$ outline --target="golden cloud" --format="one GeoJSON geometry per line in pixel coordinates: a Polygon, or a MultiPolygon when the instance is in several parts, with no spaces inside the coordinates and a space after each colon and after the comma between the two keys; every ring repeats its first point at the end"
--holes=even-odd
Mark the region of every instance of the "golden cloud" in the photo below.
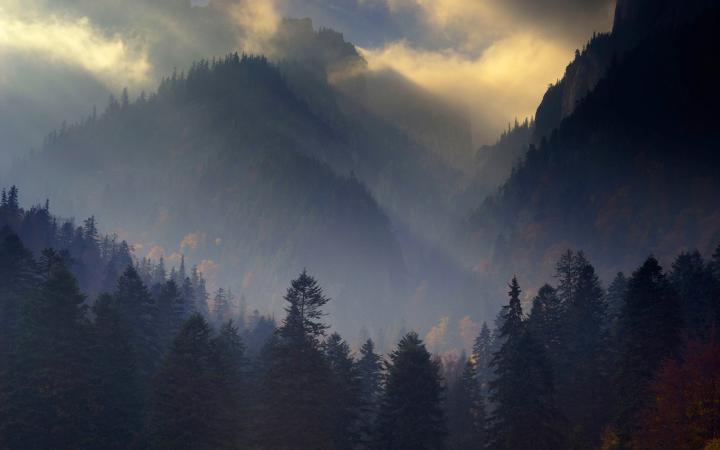
{"type": "Polygon", "coordinates": [[[489,130],[475,130],[477,138],[483,141],[494,139],[494,134],[515,117],[522,118],[532,116],[548,85],[559,77],[572,56],[572,51],[561,44],[527,33],[519,33],[496,41],[475,58],[455,50],[430,51],[413,48],[404,41],[394,42],[379,49],[362,49],[362,54],[367,60],[371,70],[391,69],[400,73],[415,83],[468,109],[473,115],[474,123],[488,124],[489,130]],[[482,136],[492,130],[493,136],[482,136]]]}
{"type": "Polygon", "coordinates": [[[78,67],[92,74],[109,87],[116,88],[128,85],[136,85],[146,83],[151,69],[145,50],[119,35],[108,36],[90,23],[89,18],[68,19],[52,16],[40,18],[23,18],[9,10],[0,8],[0,59],[3,52],[17,52],[34,53],[53,62],[58,62],[78,67]]]}

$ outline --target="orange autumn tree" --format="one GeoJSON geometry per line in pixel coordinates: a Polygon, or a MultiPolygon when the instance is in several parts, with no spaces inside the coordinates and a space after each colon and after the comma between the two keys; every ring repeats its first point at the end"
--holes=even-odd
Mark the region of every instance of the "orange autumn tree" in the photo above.
{"type": "Polygon", "coordinates": [[[682,360],[671,360],[664,364],[652,386],[655,402],[643,415],[641,428],[633,439],[633,447],[639,449],[702,450],[711,441],[720,437],[720,342],[714,337],[707,342],[692,341],[687,344],[682,360]]]}

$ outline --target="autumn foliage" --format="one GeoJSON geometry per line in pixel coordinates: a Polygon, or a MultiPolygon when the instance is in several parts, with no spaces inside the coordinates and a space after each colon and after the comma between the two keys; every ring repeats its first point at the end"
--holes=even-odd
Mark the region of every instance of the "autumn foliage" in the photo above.
{"type": "Polygon", "coordinates": [[[643,416],[641,428],[633,439],[633,448],[646,449],[701,450],[720,436],[720,342],[714,337],[707,342],[692,341],[688,343],[682,360],[670,360],[664,364],[652,386],[655,401],[653,406],[647,410],[643,416]]]}

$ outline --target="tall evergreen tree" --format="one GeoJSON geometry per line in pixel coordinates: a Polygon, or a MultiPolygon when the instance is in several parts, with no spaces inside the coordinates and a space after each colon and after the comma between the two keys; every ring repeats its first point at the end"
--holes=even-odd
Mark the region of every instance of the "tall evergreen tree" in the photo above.
{"type": "Polygon", "coordinates": [[[159,448],[218,449],[224,445],[217,432],[218,407],[213,359],[213,350],[211,342],[211,329],[207,322],[199,315],[193,315],[184,325],[172,345],[155,379],[155,384],[150,421],[150,448],[159,448]]]}
{"type": "Polygon", "coordinates": [[[179,331],[186,318],[187,309],[184,304],[184,298],[179,291],[177,286],[174,280],[170,279],[162,285],[157,300],[157,305],[155,321],[155,329],[162,349],[167,348],[179,331]]]}
{"type": "Polygon", "coordinates": [[[479,335],[476,338],[473,345],[472,358],[475,362],[475,366],[477,374],[477,381],[481,388],[481,393],[486,396],[488,388],[488,384],[492,377],[492,370],[490,366],[493,352],[493,342],[491,332],[486,322],[483,322],[479,335]]]}
{"type": "Polygon", "coordinates": [[[232,321],[227,321],[220,329],[218,335],[212,340],[213,360],[213,379],[214,387],[213,392],[216,397],[216,433],[222,443],[222,448],[234,449],[248,447],[250,428],[248,424],[250,418],[248,413],[247,364],[245,356],[245,346],[240,337],[238,329],[232,321]]]}
{"type": "Polygon", "coordinates": [[[331,384],[328,388],[332,393],[333,403],[333,428],[332,432],[333,448],[338,449],[354,449],[360,441],[360,426],[359,415],[361,406],[360,387],[360,380],[357,368],[350,352],[350,346],[336,333],[332,333],[324,344],[324,351],[332,373],[331,384]]]}
{"type": "Polygon", "coordinates": [[[471,357],[465,362],[461,376],[452,384],[448,396],[454,398],[453,402],[448,401],[449,410],[448,415],[448,420],[450,431],[450,448],[467,449],[485,449],[486,439],[485,427],[486,423],[486,414],[483,395],[480,384],[478,382],[477,362],[471,357]]]}
{"type": "Polygon", "coordinates": [[[157,306],[134,267],[129,266],[118,281],[117,288],[114,295],[117,300],[120,313],[124,319],[131,327],[131,340],[138,362],[138,367],[142,379],[147,382],[154,372],[160,358],[161,348],[158,335],[155,326],[157,314],[157,306]]]}
{"type": "Polygon", "coordinates": [[[566,280],[561,274],[560,283],[571,287],[562,312],[560,328],[562,335],[562,342],[556,368],[558,392],[558,403],[563,413],[570,421],[571,430],[570,435],[571,445],[583,448],[593,447],[599,442],[602,428],[611,414],[609,400],[610,374],[607,369],[609,360],[608,345],[608,336],[606,328],[606,307],[603,289],[593,267],[584,256],[582,252],[578,252],[570,261],[570,275],[572,279],[566,280]]]}
{"type": "Polygon", "coordinates": [[[539,289],[539,292],[533,300],[531,311],[528,320],[528,326],[530,331],[539,344],[543,346],[547,354],[549,359],[556,359],[560,350],[560,346],[562,342],[561,326],[562,320],[562,306],[554,288],[546,284],[539,289]]]}
{"type": "Polygon", "coordinates": [[[665,359],[676,355],[680,345],[680,332],[682,325],[679,300],[657,260],[650,256],[641,267],[634,272],[628,283],[619,330],[619,364],[615,384],[619,403],[617,420],[620,442],[623,448],[629,444],[632,435],[637,429],[638,413],[650,403],[651,397],[648,386],[655,373],[665,359]]]}
{"type": "Polygon", "coordinates": [[[95,317],[92,328],[92,347],[95,405],[93,419],[98,431],[92,447],[108,449],[121,449],[130,448],[138,439],[141,431],[145,412],[145,407],[137,359],[132,343],[132,328],[121,313],[117,299],[106,294],[99,297],[93,305],[92,309],[95,317]]]}
{"type": "Polygon", "coordinates": [[[327,388],[332,382],[332,373],[319,344],[328,326],[322,322],[323,313],[322,308],[329,300],[315,279],[303,271],[297,279],[293,280],[286,294],[286,317],[278,330],[269,350],[269,359],[263,380],[264,401],[261,425],[261,440],[265,448],[328,449],[333,447],[333,416],[332,399],[327,388]]]}
{"type": "Polygon", "coordinates": [[[495,378],[490,384],[491,399],[495,407],[489,419],[489,448],[501,450],[520,450],[527,449],[540,450],[561,448],[561,439],[557,431],[559,416],[554,403],[554,387],[551,368],[541,345],[536,342],[524,323],[520,295],[521,291],[517,279],[513,278],[510,284],[509,302],[501,312],[503,324],[500,330],[500,336],[503,340],[502,348],[494,355],[491,364],[495,371],[495,378]]]}
{"type": "Polygon", "coordinates": [[[447,434],[445,416],[441,405],[444,395],[439,362],[433,359],[416,333],[411,332],[401,339],[396,350],[390,356],[390,361],[387,367],[387,380],[379,414],[376,435],[376,447],[381,450],[433,450],[445,448],[444,440],[447,434]]]}
{"type": "Polygon", "coordinates": [[[677,256],[672,265],[672,270],[669,275],[669,280],[677,294],[680,302],[684,324],[689,336],[693,338],[707,338],[716,322],[718,308],[712,301],[716,283],[710,265],[706,265],[702,255],[697,251],[684,252],[677,256]]]}
{"type": "Polygon", "coordinates": [[[616,334],[617,328],[621,315],[625,294],[627,287],[627,278],[622,272],[618,272],[609,286],[606,293],[607,316],[608,322],[608,328],[613,338],[616,334]]]}
{"type": "Polygon", "coordinates": [[[358,374],[360,395],[361,402],[359,415],[360,425],[360,440],[362,445],[366,447],[370,446],[375,424],[379,409],[382,391],[382,357],[375,353],[375,347],[374,343],[371,339],[367,339],[360,349],[360,355],[356,365],[358,374]]]}
{"type": "Polygon", "coordinates": [[[18,339],[18,358],[12,374],[13,389],[8,400],[10,413],[5,417],[11,421],[6,425],[6,444],[8,448],[47,448],[68,449],[87,448],[94,433],[94,422],[91,416],[93,402],[90,352],[89,339],[89,323],[86,317],[85,297],[80,292],[77,282],[58,253],[51,250],[45,250],[40,265],[42,280],[37,290],[23,306],[21,329],[18,339]]]}

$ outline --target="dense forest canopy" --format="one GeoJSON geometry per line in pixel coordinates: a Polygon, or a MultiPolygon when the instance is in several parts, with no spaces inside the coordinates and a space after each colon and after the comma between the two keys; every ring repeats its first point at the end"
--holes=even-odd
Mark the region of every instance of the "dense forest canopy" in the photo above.
{"type": "MultiPolygon", "coordinates": [[[[28,449],[544,450],[720,449],[720,336],[720,136],[714,113],[719,100],[716,31],[720,9],[710,0],[628,0],[585,2],[438,2],[339,2],[315,23],[330,24],[338,13],[353,11],[354,38],[370,9],[380,29],[392,15],[394,32],[431,27],[380,49],[304,19],[281,19],[278,10],[325,12],[321,0],[308,7],[238,1],[175,2],[171,14],[158,4],[137,26],[159,25],[143,47],[125,46],[123,7],[58,2],[69,12],[88,11],[66,34],[67,17],[18,15],[15,3],[0,6],[0,63],[29,47],[39,55],[47,29],[59,40],[53,55],[62,60],[63,39],[72,33],[76,47],[102,44],[100,53],[88,52],[83,68],[103,79],[100,61],[139,77],[152,61],[165,71],[141,91],[120,87],[102,107],[50,131],[38,148],[0,166],[0,449],[28,449]],[[476,145],[478,107],[487,113],[499,102],[488,93],[486,105],[462,108],[463,82],[452,95],[430,87],[454,71],[477,83],[511,83],[522,97],[532,90],[532,59],[549,58],[548,42],[572,41],[571,19],[593,26],[612,9],[613,25],[588,34],[561,78],[548,85],[533,117],[517,118],[488,145],[476,145]],[[160,37],[179,22],[209,33],[179,58],[160,37]],[[525,82],[514,85],[507,72],[520,73],[507,52],[524,57],[525,82]],[[505,24],[481,33],[488,13],[505,24]],[[499,38],[510,21],[525,31],[499,38]],[[444,63],[442,77],[432,68],[444,63]]],[[[0,75],[0,120],[0,133],[21,119],[25,102],[13,114],[4,102],[17,74],[0,75]]],[[[34,1],[27,11],[52,8],[34,1]]],[[[33,83],[44,76],[30,69],[33,83]]]]}

